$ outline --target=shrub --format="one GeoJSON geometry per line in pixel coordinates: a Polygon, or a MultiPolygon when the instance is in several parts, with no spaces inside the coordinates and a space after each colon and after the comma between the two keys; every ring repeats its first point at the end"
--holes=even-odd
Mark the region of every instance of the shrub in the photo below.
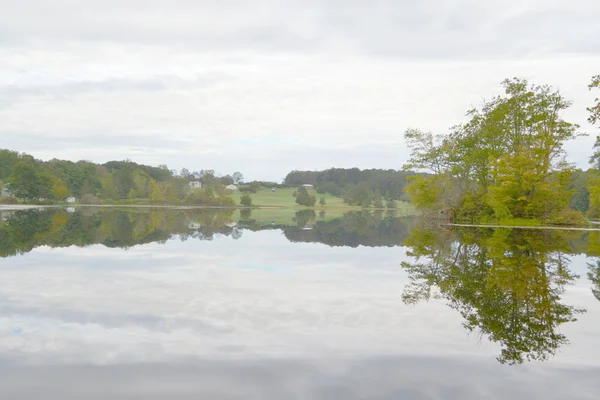
{"type": "Polygon", "coordinates": [[[570,209],[565,209],[550,218],[547,222],[553,225],[584,225],[587,223],[587,219],[585,217],[581,212],[570,209]]]}
{"type": "Polygon", "coordinates": [[[80,198],[80,204],[93,205],[95,205],[102,204],[101,200],[97,197],[93,195],[89,194],[87,194],[80,198]]]}
{"type": "Polygon", "coordinates": [[[395,201],[393,200],[388,200],[386,203],[386,208],[391,209],[396,209],[397,207],[397,205],[395,201]]]}
{"type": "Polygon", "coordinates": [[[13,197],[0,197],[0,204],[10,204],[8,205],[16,204],[18,203],[17,199],[13,197]]]}
{"type": "Polygon", "coordinates": [[[252,207],[253,205],[252,199],[250,195],[246,194],[245,194],[241,196],[240,200],[240,204],[246,207],[252,207]]]}
{"type": "Polygon", "coordinates": [[[325,206],[326,204],[326,200],[324,196],[321,196],[319,202],[319,203],[321,206],[325,206]]]}

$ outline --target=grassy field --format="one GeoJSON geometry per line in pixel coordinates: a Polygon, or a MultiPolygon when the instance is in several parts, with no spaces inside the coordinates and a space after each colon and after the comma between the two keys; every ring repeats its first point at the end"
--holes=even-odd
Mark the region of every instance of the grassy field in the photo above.
{"type": "MultiPolygon", "coordinates": [[[[282,207],[287,208],[302,209],[306,208],[295,203],[295,198],[292,193],[297,189],[291,188],[276,189],[275,192],[268,188],[264,188],[254,193],[248,193],[251,197],[254,205],[261,207],[282,207]]],[[[316,211],[323,209],[330,211],[335,210],[346,211],[357,210],[361,210],[360,206],[351,206],[345,203],[342,198],[327,194],[322,195],[317,193],[313,190],[308,192],[317,196],[317,204],[314,206],[316,211]],[[325,207],[320,207],[319,202],[321,195],[325,197],[326,203],[325,207]]],[[[413,206],[407,203],[398,201],[397,203],[399,215],[410,215],[414,214],[414,210],[413,206]]],[[[236,204],[239,204],[241,196],[245,194],[235,190],[232,195],[236,204]]]]}
{"type": "MultiPolygon", "coordinates": [[[[263,188],[255,193],[248,193],[252,198],[254,206],[273,207],[283,207],[304,208],[295,203],[295,198],[293,194],[296,189],[292,188],[288,188],[276,189],[275,192],[267,188],[263,188]]],[[[361,209],[358,207],[349,206],[344,203],[342,198],[333,196],[329,194],[325,194],[326,204],[327,208],[336,208],[361,209]]],[[[240,197],[244,194],[236,190],[232,195],[236,204],[239,204],[240,197]]],[[[314,194],[317,198],[316,208],[320,207],[318,203],[321,195],[310,189],[309,194],[314,194]]]]}

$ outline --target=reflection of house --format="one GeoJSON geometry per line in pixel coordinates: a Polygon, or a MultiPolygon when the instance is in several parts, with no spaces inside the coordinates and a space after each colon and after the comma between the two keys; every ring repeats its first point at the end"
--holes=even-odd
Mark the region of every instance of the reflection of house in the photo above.
{"type": "Polygon", "coordinates": [[[235,185],[231,184],[227,186],[226,185],[226,189],[234,191],[238,189],[239,188],[235,185]]]}
{"type": "Polygon", "coordinates": [[[202,185],[200,181],[193,181],[189,182],[189,187],[192,188],[197,189],[202,187],[202,185]]]}
{"type": "Polygon", "coordinates": [[[201,224],[196,222],[192,222],[188,224],[189,229],[196,230],[201,228],[201,224]]]}
{"type": "Polygon", "coordinates": [[[224,224],[228,227],[232,228],[238,225],[237,224],[236,222],[230,222],[228,223],[224,224]]]}
{"type": "Polygon", "coordinates": [[[74,207],[67,207],[66,210],[68,213],[75,213],[75,211],[76,211],[74,207]]]}
{"type": "Polygon", "coordinates": [[[314,186],[311,184],[303,184],[302,187],[307,188],[305,189],[310,190],[314,189],[314,186]]]}
{"type": "Polygon", "coordinates": [[[308,225],[301,228],[303,230],[313,230],[313,226],[312,225],[308,225]]]}
{"type": "Polygon", "coordinates": [[[66,202],[69,203],[75,203],[76,201],[77,200],[73,197],[68,197],[67,199],[66,197],[66,202]]]}

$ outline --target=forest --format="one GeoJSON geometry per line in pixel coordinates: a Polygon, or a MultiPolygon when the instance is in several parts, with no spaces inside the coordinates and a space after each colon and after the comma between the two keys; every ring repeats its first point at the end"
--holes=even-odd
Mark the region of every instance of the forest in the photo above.
{"type": "MultiPolygon", "coordinates": [[[[573,105],[560,92],[547,85],[531,85],[525,80],[515,78],[503,82],[504,94],[487,101],[480,107],[467,111],[468,121],[451,128],[449,133],[444,135],[413,129],[406,130],[404,137],[410,152],[410,158],[404,169],[429,173],[412,175],[406,190],[412,203],[424,214],[439,215],[458,221],[486,222],[525,219],[560,225],[580,224],[586,221],[584,214],[591,218],[600,217],[600,141],[596,141],[595,152],[591,159],[592,168],[586,171],[576,169],[566,161],[564,143],[585,134],[576,123],[563,119],[563,113],[573,105]]],[[[588,108],[590,124],[597,124],[600,113],[600,101],[596,97],[595,104],[588,108]]],[[[600,76],[595,76],[589,86],[590,91],[600,87],[600,76]]]]}

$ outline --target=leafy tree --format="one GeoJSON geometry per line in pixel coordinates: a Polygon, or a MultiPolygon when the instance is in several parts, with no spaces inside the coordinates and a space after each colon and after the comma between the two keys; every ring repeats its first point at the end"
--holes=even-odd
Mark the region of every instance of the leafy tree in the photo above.
{"type": "Polygon", "coordinates": [[[311,207],[315,205],[316,203],[316,196],[314,195],[310,195],[307,190],[304,186],[302,186],[298,189],[296,199],[296,203],[303,206],[311,207]]]}
{"type": "Polygon", "coordinates": [[[326,201],[325,196],[321,196],[319,202],[320,205],[324,207],[326,205],[326,201]]]}
{"type": "Polygon", "coordinates": [[[150,201],[154,204],[160,204],[164,202],[164,196],[159,185],[155,180],[151,179],[149,183],[150,199],[150,201]]]}
{"type": "Polygon", "coordinates": [[[232,174],[233,183],[237,185],[238,184],[242,183],[244,181],[244,177],[241,172],[237,172],[237,171],[232,174]]]}
{"type": "Polygon", "coordinates": [[[386,208],[391,209],[396,209],[397,207],[397,205],[395,201],[393,200],[388,200],[386,203],[386,208]]]}
{"type": "Polygon", "coordinates": [[[41,199],[50,200],[54,199],[53,183],[53,176],[48,173],[41,173],[36,176],[38,189],[37,190],[38,197],[41,199]]]}
{"type": "Polygon", "coordinates": [[[365,182],[360,182],[359,184],[354,186],[349,190],[344,199],[345,202],[351,205],[358,205],[364,207],[368,207],[371,205],[373,194],[368,186],[365,182]]]}
{"type": "Polygon", "coordinates": [[[66,184],[66,183],[59,178],[55,176],[51,175],[52,184],[53,198],[60,200],[65,199],[68,195],[68,188],[66,184]]]}
{"type": "Polygon", "coordinates": [[[245,194],[241,196],[240,200],[240,204],[246,207],[252,207],[253,205],[252,199],[250,195],[246,194],[245,194]]]}
{"type": "Polygon", "coordinates": [[[502,82],[506,93],[485,103],[481,108],[468,111],[469,121],[452,129],[449,135],[443,137],[410,129],[404,135],[411,150],[411,157],[406,167],[428,172],[434,175],[413,178],[407,193],[420,210],[449,211],[459,217],[478,218],[496,218],[528,217],[549,220],[559,220],[569,212],[571,166],[564,162],[563,143],[578,136],[576,132],[578,126],[563,120],[561,114],[572,104],[549,86],[529,85],[526,80],[513,79],[502,82]]]}
{"type": "Polygon", "coordinates": [[[28,200],[37,200],[39,197],[39,189],[37,175],[35,170],[31,165],[21,162],[15,165],[12,175],[7,179],[7,186],[11,193],[16,197],[28,200]]]}

